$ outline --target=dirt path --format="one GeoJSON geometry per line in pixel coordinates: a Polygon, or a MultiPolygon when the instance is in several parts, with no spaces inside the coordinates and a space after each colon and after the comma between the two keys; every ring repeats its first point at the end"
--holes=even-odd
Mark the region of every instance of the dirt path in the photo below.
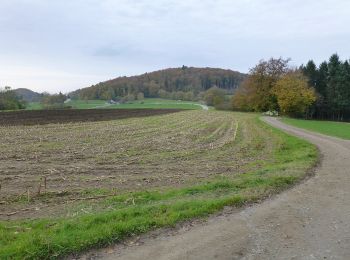
{"type": "Polygon", "coordinates": [[[202,109],[205,110],[209,110],[209,107],[206,105],[200,104],[199,107],[200,105],[202,109]]]}
{"type": "Polygon", "coordinates": [[[314,177],[272,199],[236,212],[213,217],[206,222],[171,232],[164,232],[154,237],[147,235],[132,246],[124,246],[118,245],[84,256],[84,258],[113,259],[251,259],[349,259],[350,253],[350,142],[309,132],[285,125],[273,118],[264,118],[265,121],[292,134],[302,137],[317,145],[323,157],[322,163],[317,168],[314,177]]]}

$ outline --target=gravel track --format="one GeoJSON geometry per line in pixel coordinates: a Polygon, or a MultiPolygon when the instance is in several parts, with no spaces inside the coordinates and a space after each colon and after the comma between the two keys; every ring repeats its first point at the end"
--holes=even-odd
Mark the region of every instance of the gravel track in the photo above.
{"type": "Polygon", "coordinates": [[[207,222],[197,224],[174,231],[162,232],[156,236],[148,235],[144,236],[132,245],[123,246],[119,245],[96,251],[92,254],[85,255],[83,259],[183,259],[349,259],[350,255],[350,141],[343,140],[318,134],[286,125],[274,118],[263,118],[266,122],[287,132],[305,139],[318,146],[322,157],[322,161],[315,170],[315,175],[301,184],[273,198],[262,203],[248,207],[243,210],[210,218],[207,222]]]}

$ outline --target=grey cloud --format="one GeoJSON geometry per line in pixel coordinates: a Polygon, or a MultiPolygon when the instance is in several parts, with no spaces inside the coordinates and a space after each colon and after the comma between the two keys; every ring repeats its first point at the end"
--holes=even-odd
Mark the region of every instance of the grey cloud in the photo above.
{"type": "Polygon", "coordinates": [[[312,0],[308,1],[296,0],[283,1],[273,0],[189,0],[185,1],[169,0],[67,0],[57,1],[35,0],[0,0],[0,31],[2,40],[0,42],[0,71],[5,71],[9,67],[13,68],[11,75],[2,73],[0,77],[0,84],[10,84],[14,87],[25,87],[25,82],[43,91],[47,88],[61,90],[69,90],[95,83],[95,79],[101,80],[122,75],[131,75],[166,67],[185,65],[222,67],[246,71],[260,59],[275,56],[291,57],[296,64],[305,63],[309,58],[313,58],[318,62],[328,58],[333,52],[337,52],[346,59],[349,55],[350,25],[350,0],[312,0]],[[42,76],[29,77],[17,68],[35,68],[42,72],[42,76]],[[51,75],[58,71],[62,76],[58,79],[51,75]],[[48,70],[39,70],[44,67],[48,70]]]}

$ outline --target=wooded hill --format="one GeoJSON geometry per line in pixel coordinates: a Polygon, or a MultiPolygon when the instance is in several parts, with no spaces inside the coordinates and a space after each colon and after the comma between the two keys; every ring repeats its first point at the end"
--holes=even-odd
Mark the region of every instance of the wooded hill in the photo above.
{"type": "Polygon", "coordinates": [[[138,76],[124,77],[120,77],[97,84],[87,88],[80,89],[69,94],[72,98],[87,99],[102,99],[106,100],[123,98],[134,99],[143,94],[144,97],[156,97],[187,100],[193,100],[197,98],[199,94],[214,86],[226,90],[228,94],[233,92],[241,83],[245,79],[246,75],[236,71],[213,68],[197,68],[184,66],[181,68],[171,68],[143,74],[138,76]]]}
{"type": "Polygon", "coordinates": [[[13,90],[16,94],[16,95],[22,99],[27,102],[38,102],[42,100],[43,94],[38,93],[26,88],[19,88],[14,90],[13,90]]]}

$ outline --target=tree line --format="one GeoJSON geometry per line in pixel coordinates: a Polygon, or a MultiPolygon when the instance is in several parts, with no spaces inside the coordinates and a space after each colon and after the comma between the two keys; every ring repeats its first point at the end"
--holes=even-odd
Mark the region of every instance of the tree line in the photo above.
{"type": "Polygon", "coordinates": [[[250,70],[249,74],[235,94],[232,99],[232,108],[236,110],[253,111],[261,112],[268,111],[277,111],[281,113],[296,117],[302,117],[306,118],[340,120],[350,120],[350,70],[349,61],[341,61],[338,55],[334,54],[330,58],[328,62],[323,62],[317,67],[312,60],[298,68],[292,68],[289,64],[289,59],[285,59],[281,58],[277,59],[272,58],[267,61],[261,60],[255,67],[250,70]]]}
{"type": "Polygon", "coordinates": [[[57,94],[55,94],[43,93],[43,96],[41,100],[41,103],[44,109],[67,109],[72,108],[64,103],[67,99],[68,98],[67,95],[63,94],[60,92],[57,94]]]}
{"type": "MultiPolygon", "coordinates": [[[[61,93],[52,95],[46,93],[40,94],[41,103],[45,109],[68,108],[64,101],[68,98],[87,100],[94,99],[126,101],[140,100],[144,98],[155,97],[178,100],[202,100],[218,109],[224,109],[261,112],[274,111],[296,117],[337,120],[350,120],[350,64],[348,60],[342,61],[336,53],[326,61],[317,66],[315,62],[311,60],[298,68],[294,68],[289,65],[289,59],[277,58],[272,58],[266,61],[262,60],[250,70],[248,75],[233,71],[220,69],[187,67],[167,69],[132,77],[121,77],[94,85],[88,88],[81,89],[66,95],[61,93]]],[[[0,90],[0,110],[12,110],[25,108],[26,102],[9,87],[0,90]]]]}
{"type": "Polygon", "coordinates": [[[350,120],[350,65],[348,60],[342,61],[337,54],[333,54],[328,61],[324,61],[318,67],[311,59],[307,64],[299,67],[303,74],[307,77],[309,85],[315,90],[317,97],[316,102],[310,107],[309,114],[310,117],[318,119],[328,119],[341,121],[344,120],[350,120]]]}
{"type": "Polygon", "coordinates": [[[207,68],[197,68],[184,66],[181,68],[174,68],[162,70],[144,74],[139,76],[125,77],[120,77],[94,85],[90,87],[75,91],[69,94],[73,98],[78,98],[84,100],[92,99],[113,100],[135,100],[141,92],[145,98],[162,98],[180,100],[198,100],[203,93],[214,86],[224,90],[228,93],[233,93],[235,89],[239,86],[244,79],[246,75],[235,71],[230,70],[207,68]]]}
{"type": "MultiPolygon", "coordinates": [[[[7,86],[0,90],[0,110],[14,110],[25,109],[29,102],[15,90],[11,89],[11,87],[7,86]]],[[[68,97],[60,92],[58,94],[54,94],[44,93],[40,94],[40,103],[44,109],[62,109],[71,108],[64,103],[68,97]]]]}
{"type": "Polygon", "coordinates": [[[0,89],[0,110],[13,110],[24,109],[26,106],[26,102],[11,89],[12,88],[7,86],[2,89],[0,89]]]}

